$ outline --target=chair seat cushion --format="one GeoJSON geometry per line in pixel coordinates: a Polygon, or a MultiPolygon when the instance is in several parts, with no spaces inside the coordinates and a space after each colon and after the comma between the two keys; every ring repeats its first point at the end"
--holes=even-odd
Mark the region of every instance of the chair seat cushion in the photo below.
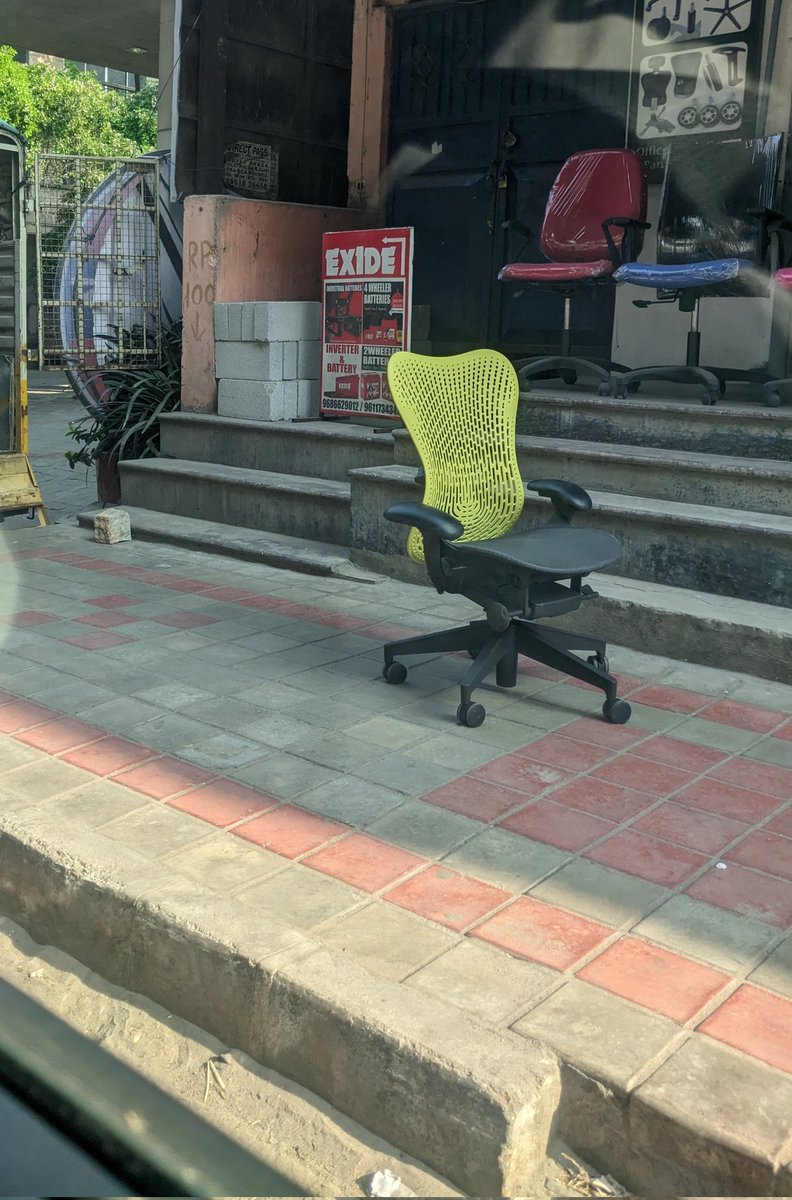
{"type": "Polygon", "coordinates": [[[607,277],[613,275],[613,265],[609,258],[585,262],[513,263],[504,266],[498,274],[499,281],[516,281],[551,285],[569,283],[607,277]]]}
{"type": "Polygon", "coordinates": [[[610,534],[588,529],[553,525],[523,532],[513,533],[495,539],[455,543],[450,546],[452,562],[457,561],[484,566],[487,559],[495,566],[517,568],[552,578],[560,579],[576,575],[583,575],[602,569],[616,561],[621,555],[622,549],[618,540],[610,534]]]}
{"type": "Polygon", "coordinates": [[[755,269],[750,261],[737,258],[726,258],[716,260],[668,265],[634,262],[625,264],[614,273],[616,283],[629,283],[637,286],[663,290],[671,290],[691,288],[703,288],[733,281],[744,273],[755,269]]]}
{"type": "Polygon", "coordinates": [[[778,287],[792,291],[792,268],[782,268],[775,273],[775,282],[778,287]]]}

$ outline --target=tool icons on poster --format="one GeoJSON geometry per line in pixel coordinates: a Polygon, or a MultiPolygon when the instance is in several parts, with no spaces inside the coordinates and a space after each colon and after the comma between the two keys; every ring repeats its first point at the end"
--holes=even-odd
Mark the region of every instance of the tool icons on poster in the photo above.
{"type": "Polygon", "coordinates": [[[753,0],[723,0],[719,3],[704,3],[700,0],[645,0],[643,17],[643,43],[648,46],[690,40],[706,39],[710,37],[745,33],[751,22],[753,0]]]}
{"type": "Polygon", "coordinates": [[[641,62],[639,72],[640,92],[637,127],[638,138],[649,138],[738,128],[742,119],[745,83],[744,56],[748,53],[745,43],[646,56],[641,62]]]}

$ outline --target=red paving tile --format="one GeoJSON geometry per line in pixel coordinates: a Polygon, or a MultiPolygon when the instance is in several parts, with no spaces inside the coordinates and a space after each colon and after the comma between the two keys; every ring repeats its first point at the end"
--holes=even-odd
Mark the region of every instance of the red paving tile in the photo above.
{"type": "Polygon", "coordinates": [[[792,1002],[749,985],[743,985],[698,1027],[698,1031],[781,1070],[792,1073],[792,1002]]]}
{"type": "Polygon", "coordinates": [[[626,754],[593,770],[594,777],[652,794],[659,797],[667,796],[693,780],[692,774],[672,766],[643,758],[637,752],[626,754]]]}
{"type": "Polygon", "coordinates": [[[125,644],[131,644],[132,639],[105,630],[98,630],[73,637],[61,639],[67,643],[88,650],[95,651],[111,648],[125,644]]]}
{"type": "Polygon", "coordinates": [[[727,753],[707,747],[694,744],[665,735],[659,735],[641,744],[639,752],[641,757],[670,765],[695,774],[703,773],[729,757],[727,753]]]}
{"type": "Polygon", "coordinates": [[[612,822],[545,800],[540,800],[500,822],[500,827],[532,839],[564,850],[579,851],[617,828],[612,822]]]}
{"type": "Polygon", "coordinates": [[[580,971],[577,977],[680,1023],[688,1021],[730,981],[728,976],[707,966],[692,961],[628,935],[618,941],[580,971]]]}
{"type": "Polygon", "coordinates": [[[450,928],[459,931],[469,926],[511,898],[511,894],[475,879],[457,873],[440,865],[431,867],[385,894],[389,902],[450,928]]]}
{"type": "Polygon", "coordinates": [[[634,817],[656,802],[655,798],[647,793],[634,791],[586,775],[552,792],[550,798],[554,803],[566,805],[612,822],[619,824],[634,817]]]}
{"type": "Polygon", "coordinates": [[[783,800],[792,800],[792,769],[756,761],[743,757],[739,757],[721,765],[712,772],[712,778],[718,779],[773,796],[783,800]]]}
{"type": "Polygon", "coordinates": [[[741,915],[758,919],[785,930],[792,922],[792,883],[733,864],[728,864],[725,870],[712,869],[686,889],[690,896],[741,915]]]}
{"type": "Polygon", "coordinates": [[[327,627],[346,632],[360,630],[369,623],[369,618],[356,617],[344,614],[329,613],[325,613],[322,618],[321,623],[327,627]]]}
{"type": "Polygon", "coordinates": [[[707,863],[709,857],[630,830],[623,830],[586,854],[586,857],[601,864],[661,885],[673,887],[682,883],[707,863]]]}
{"type": "Polygon", "coordinates": [[[368,892],[376,892],[392,884],[407,873],[425,865],[425,860],[413,854],[360,833],[355,833],[307,857],[304,864],[355,887],[368,892]]]}
{"type": "Polygon", "coordinates": [[[518,806],[525,803],[526,797],[510,789],[501,787],[496,784],[469,776],[462,776],[423,796],[423,800],[451,811],[485,822],[493,821],[518,806]]]}
{"type": "Polygon", "coordinates": [[[385,642],[426,633],[427,630],[413,627],[387,623],[376,623],[378,624],[367,625],[360,630],[362,636],[385,642]]]}
{"type": "Polygon", "coordinates": [[[750,790],[720,781],[711,776],[702,779],[679,792],[674,798],[678,804],[712,813],[750,825],[755,824],[763,820],[779,806],[778,799],[763,793],[750,790]]]}
{"type": "Polygon", "coordinates": [[[59,619],[58,617],[53,615],[36,611],[22,611],[17,613],[8,615],[0,618],[0,622],[18,627],[33,627],[55,621],[59,619]]]}
{"type": "Polygon", "coordinates": [[[30,701],[19,700],[15,698],[0,707],[0,732],[4,733],[13,734],[33,726],[52,720],[54,714],[52,710],[43,706],[30,701]]]}
{"type": "Polygon", "coordinates": [[[215,781],[216,777],[212,773],[201,768],[172,757],[162,757],[127,770],[115,777],[114,781],[154,799],[164,800],[188,789],[215,781]]]}
{"type": "Polygon", "coordinates": [[[611,928],[546,904],[529,897],[520,898],[471,932],[470,936],[492,944],[513,955],[538,962],[558,970],[565,970],[588,955],[615,932],[611,928]]]}
{"type": "Polygon", "coordinates": [[[792,806],[773,819],[764,827],[768,830],[782,834],[785,836],[792,838],[792,806]]]}
{"type": "Polygon", "coordinates": [[[792,881],[792,838],[782,836],[778,833],[765,830],[759,830],[749,834],[738,846],[729,851],[727,858],[729,862],[734,862],[787,880],[792,881]]]}
{"type": "Polygon", "coordinates": [[[131,615],[116,611],[104,611],[82,617],[74,618],[76,623],[93,626],[99,628],[111,628],[137,622],[140,619],[131,615]]]}
{"type": "Polygon", "coordinates": [[[78,746],[98,740],[104,736],[103,732],[95,727],[83,722],[69,718],[64,718],[47,722],[27,731],[16,734],[16,740],[51,754],[59,754],[78,746]]]}
{"type": "Polygon", "coordinates": [[[549,734],[515,752],[520,756],[534,761],[574,771],[582,771],[587,770],[603,762],[613,752],[608,748],[602,747],[554,734],[549,734]]]}
{"type": "Polygon", "coordinates": [[[346,827],[290,805],[282,805],[269,813],[254,818],[235,828],[232,834],[291,859],[301,856],[348,831],[346,827]]]}
{"type": "Polygon", "coordinates": [[[207,586],[205,582],[167,575],[158,575],[156,580],[150,579],[155,585],[168,590],[179,592],[183,594],[193,594],[203,592],[207,586]]]}
{"type": "Polygon", "coordinates": [[[710,855],[717,853],[748,829],[745,824],[683,806],[670,801],[664,803],[632,824],[631,829],[710,855]]]}
{"type": "Polygon", "coordinates": [[[485,780],[511,788],[525,796],[536,796],[552,785],[561,783],[573,777],[573,771],[532,762],[517,754],[508,754],[478,768],[472,773],[472,777],[485,780]]]}
{"type": "Polygon", "coordinates": [[[120,738],[107,736],[92,744],[62,755],[63,760],[98,775],[105,776],[156,757],[155,752],[144,747],[120,738]]]}
{"type": "Polygon", "coordinates": [[[261,595],[261,596],[251,595],[239,601],[241,606],[257,610],[281,609],[287,602],[281,597],[261,595]]]}
{"type": "Polygon", "coordinates": [[[219,619],[194,612],[186,611],[178,611],[159,617],[152,617],[153,622],[181,629],[190,629],[205,626],[216,622],[219,619]]]}
{"type": "Polygon", "coordinates": [[[792,741],[792,721],[788,720],[786,724],[773,732],[773,737],[785,740],[792,741]]]}
{"type": "Polygon", "coordinates": [[[603,747],[610,748],[615,751],[625,749],[646,737],[645,731],[639,731],[624,725],[615,725],[599,719],[585,717],[563,726],[563,736],[603,747]]]}
{"type": "Polygon", "coordinates": [[[740,703],[729,700],[721,700],[710,705],[698,714],[701,718],[758,733],[768,733],[787,719],[787,715],[777,711],[740,703]]]}
{"type": "Polygon", "coordinates": [[[649,685],[631,694],[631,700],[644,705],[683,714],[691,714],[711,703],[711,697],[701,695],[685,690],[653,685],[649,685]]]}
{"type": "MultiPolygon", "coordinates": [[[[227,780],[221,779],[168,801],[169,806],[183,811],[221,828],[234,824],[255,813],[276,807],[280,802],[270,795],[227,780]]],[[[119,777],[119,782],[124,782],[123,777],[119,777]]]]}
{"type": "Polygon", "coordinates": [[[112,594],[105,596],[86,600],[86,603],[102,608],[109,609],[113,609],[135,605],[143,602],[143,597],[133,597],[117,594],[112,594]]]}

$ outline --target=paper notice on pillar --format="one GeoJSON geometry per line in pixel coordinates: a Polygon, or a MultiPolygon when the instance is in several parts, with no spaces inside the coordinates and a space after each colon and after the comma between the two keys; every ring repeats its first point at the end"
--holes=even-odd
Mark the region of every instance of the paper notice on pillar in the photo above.
{"type": "Polygon", "coordinates": [[[326,233],[323,238],[323,353],[321,409],[323,414],[393,419],[397,416],[387,384],[387,361],[396,350],[409,349],[412,284],[413,230],[408,228],[326,233]]]}

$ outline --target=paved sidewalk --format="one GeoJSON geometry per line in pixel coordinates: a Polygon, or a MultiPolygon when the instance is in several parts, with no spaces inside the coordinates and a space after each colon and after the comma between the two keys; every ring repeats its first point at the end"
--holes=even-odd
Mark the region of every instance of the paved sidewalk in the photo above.
{"type": "Polygon", "coordinates": [[[350,955],[383,980],[410,982],[492,1025],[543,1041],[588,1072],[662,1105],[669,1096],[696,1121],[703,1110],[751,1127],[752,1139],[777,1160],[792,1159],[792,937],[792,688],[617,650],[611,658],[635,713],[628,727],[607,726],[599,717],[600,694],[527,663],[515,691],[481,690],[489,719],[476,731],[454,724],[461,657],[416,666],[401,688],[379,678],[383,638],[471,616],[469,607],[409,585],[320,579],[139,543],[99,547],[87,532],[65,527],[0,533],[0,811],[43,805],[251,909],[265,912],[350,955]]]}

